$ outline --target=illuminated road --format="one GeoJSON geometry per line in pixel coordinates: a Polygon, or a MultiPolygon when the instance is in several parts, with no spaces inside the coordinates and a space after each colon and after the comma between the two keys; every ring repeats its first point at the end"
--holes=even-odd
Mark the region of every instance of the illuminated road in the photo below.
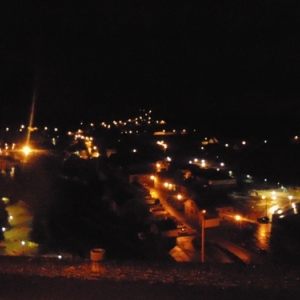
{"type": "MultiPolygon", "coordinates": [[[[195,248],[192,242],[196,235],[197,235],[197,231],[188,223],[184,215],[177,211],[167,200],[169,193],[166,191],[162,190],[146,185],[150,192],[152,197],[160,199],[160,203],[164,206],[166,211],[175,218],[186,227],[187,231],[187,236],[178,236],[178,230],[173,230],[168,232],[167,235],[177,237],[177,245],[170,251],[170,255],[178,262],[199,262],[201,259],[200,250],[195,248]]],[[[205,253],[205,261],[217,263],[233,263],[233,260],[229,258],[226,254],[215,247],[210,242],[207,246],[207,250],[205,253]]]]}
{"type": "MultiPolygon", "coordinates": [[[[232,263],[236,261],[241,261],[247,264],[252,263],[264,264],[268,262],[265,257],[263,257],[258,253],[258,249],[262,249],[269,250],[269,240],[271,229],[271,224],[260,224],[256,236],[256,246],[249,250],[242,247],[225,239],[222,234],[210,235],[206,236],[206,242],[205,261],[221,263],[232,263]]],[[[172,216],[174,217],[187,228],[188,236],[177,237],[177,244],[170,252],[170,253],[176,261],[186,262],[191,261],[200,261],[200,250],[195,249],[192,241],[198,233],[187,221],[184,215],[177,211],[167,200],[170,192],[146,185],[152,196],[152,197],[160,199],[160,203],[164,206],[166,211],[172,216]]],[[[255,205],[262,208],[261,214],[264,215],[265,205],[265,199],[256,201],[255,205]]],[[[173,232],[169,232],[170,236],[179,236],[175,229],[173,232]]],[[[289,199],[284,195],[279,195],[278,199],[289,199]]]]}
{"type": "Polygon", "coordinates": [[[28,235],[30,231],[31,227],[30,228],[32,218],[24,202],[20,201],[17,204],[11,205],[6,208],[10,217],[10,223],[11,227],[6,229],[4,233],[5,240],[0,243],[0,254],[2,255],[17,256],[24,255],[28,256],[37,255],[38,251],[38,245],[29,241],[28,235]]]}

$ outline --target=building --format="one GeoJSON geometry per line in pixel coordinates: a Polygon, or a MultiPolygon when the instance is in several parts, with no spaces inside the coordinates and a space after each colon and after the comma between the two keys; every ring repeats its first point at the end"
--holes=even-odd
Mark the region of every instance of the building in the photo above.
{"type": "MultiPolygon", "coordinates": [[[[193,199],[189,199],[184,202],[184,212],[186,217],[189,221],[192,224],[196,227],[201,226],[202,215],[202,211],[203,209],[199,207],[195,200],[191,200],[193,199]]],[[[221,219],[218,214],[218,212],[212,209],[210,210],[206,210],[205,217],[205,226],[206,228],[213,227],[218,227],[220,224],[221,219]]]]}

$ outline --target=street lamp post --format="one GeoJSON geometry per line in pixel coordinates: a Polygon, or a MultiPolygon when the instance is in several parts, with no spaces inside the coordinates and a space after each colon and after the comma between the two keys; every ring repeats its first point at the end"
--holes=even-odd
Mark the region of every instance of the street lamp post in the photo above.
{"type": "Polygon", "coordinates": [[[25,253],[24,249],[25,243],[25,241],[23,241],[21,242],[22,246],[22,255],[26,254],[25,253]]]}
{"type": "Polygon", "coordinates": [[[202,231],[201,242],[201,262],[204,263],[205,261],[205,214],[206,212],[207,211],[203,210],[201,212],[201,227],[202,231]]]}
{"type": "Polygon", "coordinates": [[[268,216],[268,203],[267,199],[263,194],[262,199],[267,201],[264,203],[266,204],[265,213],[266,216],[268,216]]]}
{"type": "Polygon", "coordinates": [[[239,226],[239,230],[241,230],[241,216],[240,215],[236,215],[235,218],[238,222],[239,226]]]}

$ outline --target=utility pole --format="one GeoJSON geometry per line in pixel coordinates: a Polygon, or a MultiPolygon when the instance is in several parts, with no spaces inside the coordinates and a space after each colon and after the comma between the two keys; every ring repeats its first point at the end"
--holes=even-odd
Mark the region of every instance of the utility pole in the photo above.
{"type": "Polygon", "coordinates": [[[201,227],[202,231],[201,242],[201,262],[204,263],[205,261],[205,214],[206,212],[207,211],[203,210],[201,212],[201,227]]]}

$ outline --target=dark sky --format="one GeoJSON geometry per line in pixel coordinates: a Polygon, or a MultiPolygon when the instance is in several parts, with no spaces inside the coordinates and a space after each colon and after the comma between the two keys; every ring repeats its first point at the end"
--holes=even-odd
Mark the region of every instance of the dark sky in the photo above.
{"type": "Polygon", "coordinates": [[[4,122],[27,118],[34,88],[37,92],[36,122],[79,120],[83,119],[96,121],[104,116],[116,115],[140,107],[148,107],[174,117],[179,114],[196,118],[203,115],[230,116],[262,115],[267,113],[267,119],[278,115],[299,116],[299,52],[299,27],[300,13],[297,1],[174,1],[117,1],[103,1],[77,6],[73,3],[57,6],[34,4],[10,5],[1,10],[0,20],[3,31],[0,44],[1,74],[0,95],[4,122]]]}

